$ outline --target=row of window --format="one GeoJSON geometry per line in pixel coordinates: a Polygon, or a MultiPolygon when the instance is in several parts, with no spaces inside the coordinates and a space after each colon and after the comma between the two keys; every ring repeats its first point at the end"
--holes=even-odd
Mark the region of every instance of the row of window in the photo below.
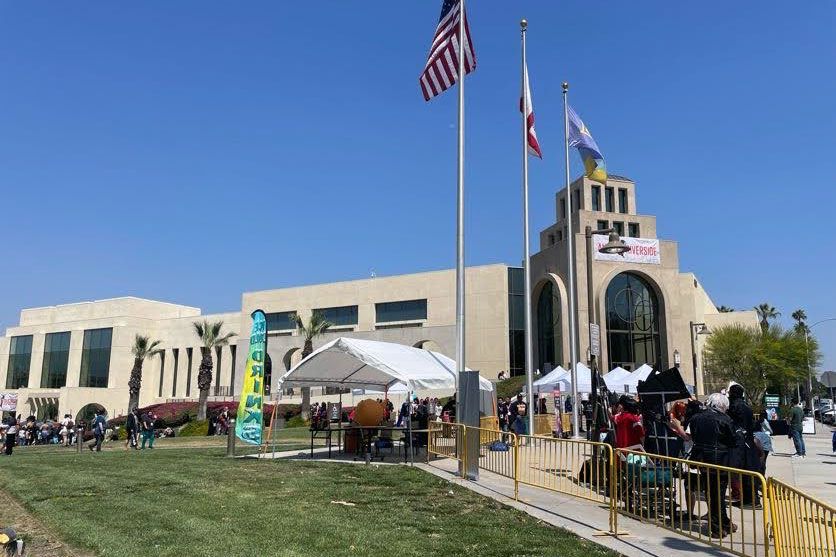
{"type": "MultiPolygon", "coordinates": [[[[79,382],[79,387],[97,387],[106,388],[108,384],[112,337],[112,328],[84,330],[79,382]]],[[[58,332],[46,334],[40,388],[60,388],[65,386],[67,377],[71,332],[58,332]]],[[[33,335],[11,337],[6,384],[6,388],[11,389],[27,388],[29,385],[33,335]]]]}
{"type": "MultiPolygon", "coordinates": [[[[627,223],[627,230],[625,235],[625,223],[621,221],[612,221],[612,227],[619,236],[636,238],[640,237],[640,225],[637,223],[627,223]]],[[[602,230],[610,228],[609,220],[597,220],[597,229],[602,230]]]]}
{"type": "MultiPolygon", "coordinates": [[[[408,321],[427,320],[427,299],[414,300],[379,303],[375,304],[376,323],[381,324],[408,321]]],[[[320,315],[334,327],[349,327],[358,325],[358,305],[313,309],[314,313],[320,315]]],[[[296,328],[296,311],[291,311],[266,314],[268,331],[288,331],[296,328]]]]}
{"type": "MultiPolygon", "coordinates": [[[[591,185],[591,210],[597,212],[603,211],[612,213],[616,212],[624,214],[629,214],[628,190],[625,188],[617,188],[618,203],[616,208],[616,188],[607,186],[603,188],[603,207],[602,204],[602,187],[598,185],[591,185]]],[[[581,209],[581,202],[580,189],[575,189],[572,193],[572,206],[574,211],[581,209]]],[[[560,199],[560,218],[565,220],[567,211],[566,202],[566,198],[560,199]]]]}

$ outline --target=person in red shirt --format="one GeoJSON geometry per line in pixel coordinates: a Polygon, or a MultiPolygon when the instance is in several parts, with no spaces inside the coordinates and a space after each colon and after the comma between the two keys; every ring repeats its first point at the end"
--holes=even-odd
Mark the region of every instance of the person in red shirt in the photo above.
{"type": "Polygon", "coordinates": [[[616,448],[632,448],[638,445],[643,447],[645,432],[643,425],[639,407],[634,399],[624,396],[619,402],[617,409],[618,410],[613,419],[615,423],[616,448]]]}

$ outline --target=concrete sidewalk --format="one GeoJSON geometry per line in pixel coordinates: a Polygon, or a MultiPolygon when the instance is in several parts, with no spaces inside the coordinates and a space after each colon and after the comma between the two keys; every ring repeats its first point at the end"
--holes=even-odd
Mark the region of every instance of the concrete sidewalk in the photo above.
{"type": "Polygon", "coordinates": [[[696,555],[713,556],[727,556],[728,553],[667,530],[622,516],[618,516],[618,530],[630,533],[617,537],[602,534],[609,530],[609,506],[568,496],[551,491],[521,485],[519,501],[514,501],[513,481],[481,469],[478,481],[466,481],[455,476],[456,462],[450,459],[442,459],[416,465],[437,476],[458,484],[466,488],[527,513],[549,524],[566,529],[582,537],[609,548],[627,557],[683,557],[696,555]]]}
{"type": "Polygon", "coordinates": [[[832,452],[832,427],[816,423],[816,434],[804,436],[807,455],[805,459],[794,459],[790,458],[795,452],[792,440],[785,436],[773,436],[772,440],[774,452],[768,456],[766,475],[786,483],[827,504],[836,507],[836,457],[836,453],[832,452]]]}

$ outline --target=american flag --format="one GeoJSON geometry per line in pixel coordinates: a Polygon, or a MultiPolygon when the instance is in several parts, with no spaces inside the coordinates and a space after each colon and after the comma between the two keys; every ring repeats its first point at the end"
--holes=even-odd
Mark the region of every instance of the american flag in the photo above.
{"type": "Polygon", "coordinates": [[[464,20],[464,56],[465,74],[472,72],[475,68],[476,61],[466,17],[462,13],[460,0],[444,0],[438,24],[425,68],[419,80],[424,98],[427,101],[443,92],[457,82],[459,78],[459,36],[461,21],[464,20]]]}

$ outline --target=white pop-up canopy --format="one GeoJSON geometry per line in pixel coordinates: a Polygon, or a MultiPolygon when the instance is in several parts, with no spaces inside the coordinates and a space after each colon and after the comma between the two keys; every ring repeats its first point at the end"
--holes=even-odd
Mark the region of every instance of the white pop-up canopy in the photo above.
{"type": "MultiPolygon", "coordinates": [[[[358,389],[384,390],[401,385],[411,391],[445,389],[455,389],[457,385],[456,365],[453,360],[439,353],[394,343],[341,337],[321,347],[284,374],[280,380],[282,388],[324,386],[358,389]]],[[[493,384],[480,376],[480,391],[493,391],[493,384]]]]}
{"type": "Polygon", "coordinates": [[[626,382],[631,375],[631,372],[619,366],[618,366],[602,377],[609,391],[617,393],[618,392],[625,392],[625,385],[629,385],[629,382],[626,382]]]}
{"type": "Polygon", "coordinates": [[[533,382],[533,389],[535,393],[550,393],[555,389],[559,388],[559,381],[568,373],[565,369],[558,365],[556,368],[538,380],[533,382]]]}
{"type": "Polygon", "coordinates": [[[653,368],[647,364],[643,364],[629,375],[627,378],[619,382],[619,388],[611,390],[614,392],[624,392],[637,393],[638,385],[640,381],[645,381],[653,371],[653,368]]]}
{"type": "MultiPolygon", "coordinates": [[[[570,372],[559,366],[555,370],[543,378],[534,383],[534,388],[535,392],[549,392],[556,389],[566,393],[572,391],[572,378],[570,372]],[[562,373],[555,375],[558,370],[562,370],[562,373]]],[[[579,362],[577,366],[578,385],[577,390],[580,393],[590,393],[592,390],[591,369],[584,364],[579,362]]]]}

